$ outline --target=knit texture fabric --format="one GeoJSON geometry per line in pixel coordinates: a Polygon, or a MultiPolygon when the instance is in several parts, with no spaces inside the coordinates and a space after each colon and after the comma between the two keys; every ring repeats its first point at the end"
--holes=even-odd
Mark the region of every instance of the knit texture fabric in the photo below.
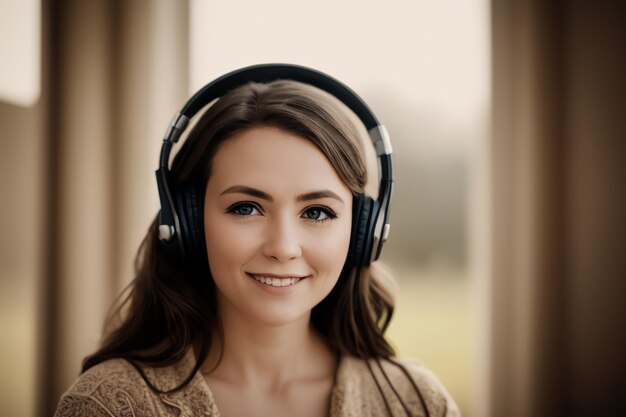
{"type": "MultiPolygon", "coordinates": [[[[125,417],[156,416],[161,417],[182,416],[221,416],[211,391],[200,372],[196,374],[186,387],[170,394],[159,394],[152,391],[138,372],[130,363],[122,359],[114,359],[98,364],[82,374],[61,398],[55,416],[59,417],[80,416],[125,417]]],[[[435,375],[421,364],[409,361],[400,361],[421,393],[421,399],[407,375],[397,366],[386,360],[379,360],[398,396],[394,392],[375,360],[369,360],[370,369],[364,360],[349,356],[341,356],[338,366],[335,385],[332,390],[329,416],[334,417],[367,417],[390,416],[380,391],[384,393],[393,416],[407,416],[399,396],[413,416],[426,416],[425,404],[431,417],[455,417],[460,415],[457,406],[435,375]],[[380,385],[380,390],[371,372],[370,367],[380,385]]],[[[195,359],[190,351],[181,362],[171,366],[156,368],[144,367],[144,372],[153,385],[163,391],[176,387],[188,376],[193,367],[195,359]]]]}

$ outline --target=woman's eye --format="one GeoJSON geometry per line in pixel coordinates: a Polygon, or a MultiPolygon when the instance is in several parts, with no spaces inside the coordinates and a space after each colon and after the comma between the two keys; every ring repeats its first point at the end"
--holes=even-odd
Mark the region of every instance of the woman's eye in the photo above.
{"type": "Polygon", "coordinates": [[[255,215],[259,214],[259,210],[254,204],[248,203],[240,203],[242,204],[237,204],[228,209],[228,212],[241,216],[248,216],[255,215]]]}
{"type": "Polygon", "coordinates": [[[336,217],[335,213],[328,209],[320,207],[311,207],[304,212],[304,217],[316,221],[323,221],[332,219],[336,217]]]}

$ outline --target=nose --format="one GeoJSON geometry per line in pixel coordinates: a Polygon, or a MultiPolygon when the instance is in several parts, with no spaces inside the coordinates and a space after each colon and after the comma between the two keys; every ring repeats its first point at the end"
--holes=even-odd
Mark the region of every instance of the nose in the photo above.
{"type": "Polygon", "coordinates": [[[282,220],[269,223],[265,241],[262,249],[263,255],[276,261],[285,262],[300,257],[302,252],[297,229],[297,225],[292,224],[289,220],[282,220]]]}

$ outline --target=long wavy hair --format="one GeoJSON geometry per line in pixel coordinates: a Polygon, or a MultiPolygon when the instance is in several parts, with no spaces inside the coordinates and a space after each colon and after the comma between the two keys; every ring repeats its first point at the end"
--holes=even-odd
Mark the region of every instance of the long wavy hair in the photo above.
{"type": "MultiPolygon", "coordinates": [[[[83,361],[82,372],[110,358],[124,358],[141,370],[140,363],[152,366],[168,366],[180,360],[192,346],[197,350],[198,361],[192,373],[177,389],[186,385],[197,371],[211,348],[218,345],[223,352],[223,332],[216,306],[216,287],[207,265],[188,264],[165,250],[158,240],[157,219],[151,225],[137,255],[135,266],[136,275],[124,297],[120,296],[108,319],[101,347],[83,361]]],[[[330,162],[355,197],[363,192],[368,179],[358,131],[337,99],[315,88],[298,82],[283,80],[265,84],[251,83],[233,90],[211,104],[200,117],[172,162],[172,178],[176,188],[191,183],[204,190],[211,173],[212,161],[221,143],[238,133],[256,126],[275,126],[302,137],[314,143],[330,162]]],[[[383,336],[394,311],[393,293],[375,271],[376,267],[359,268],[352,266],[348,259],[334,289],[312,310],[311,323],[336,352],[366,359],[390,358],[395,352],[383,336]]],[[[152,389],[157,390],[150,381],[146,381],[152,389]]]]}

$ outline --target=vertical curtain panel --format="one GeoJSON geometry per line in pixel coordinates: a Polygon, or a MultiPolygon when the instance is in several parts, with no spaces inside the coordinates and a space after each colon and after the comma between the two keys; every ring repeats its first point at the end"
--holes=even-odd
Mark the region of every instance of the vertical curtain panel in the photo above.
{"type": "Polygon", "coordinates": [[[45,56],[44,81],[47,97],[48,128],[47,132],[49,176],[45,179],[48,199],[46,242],[47,266],[44,279],[40,365],[40,415],[51,415],[61,394],[78,375],[82,358],[97,349],[106,313],[114,298],[132,278],[134,254],[158,208],[158,201],[153,173],[156,168],[161,139],[173,114],[184,102],[188,93],[188,28],[187,3],[150,0],[132,2],[110,1],[49,0],[44,2],[44,52],[45,56]]]}
{"type": "Polygon", "coordinates": [[[494,417],[622,415],[625,409],[626,308],[626,252],[625,203],[626,183],[626,131],[624,127],[626,56],[623,45],[626,38],[624,2],[540,1],[493,0],[492,5],[492,85],[493,125],[489,149],[491,158],[491,217],[490,274],[491,289],[489,363],[488,414],[494,417]]]}

